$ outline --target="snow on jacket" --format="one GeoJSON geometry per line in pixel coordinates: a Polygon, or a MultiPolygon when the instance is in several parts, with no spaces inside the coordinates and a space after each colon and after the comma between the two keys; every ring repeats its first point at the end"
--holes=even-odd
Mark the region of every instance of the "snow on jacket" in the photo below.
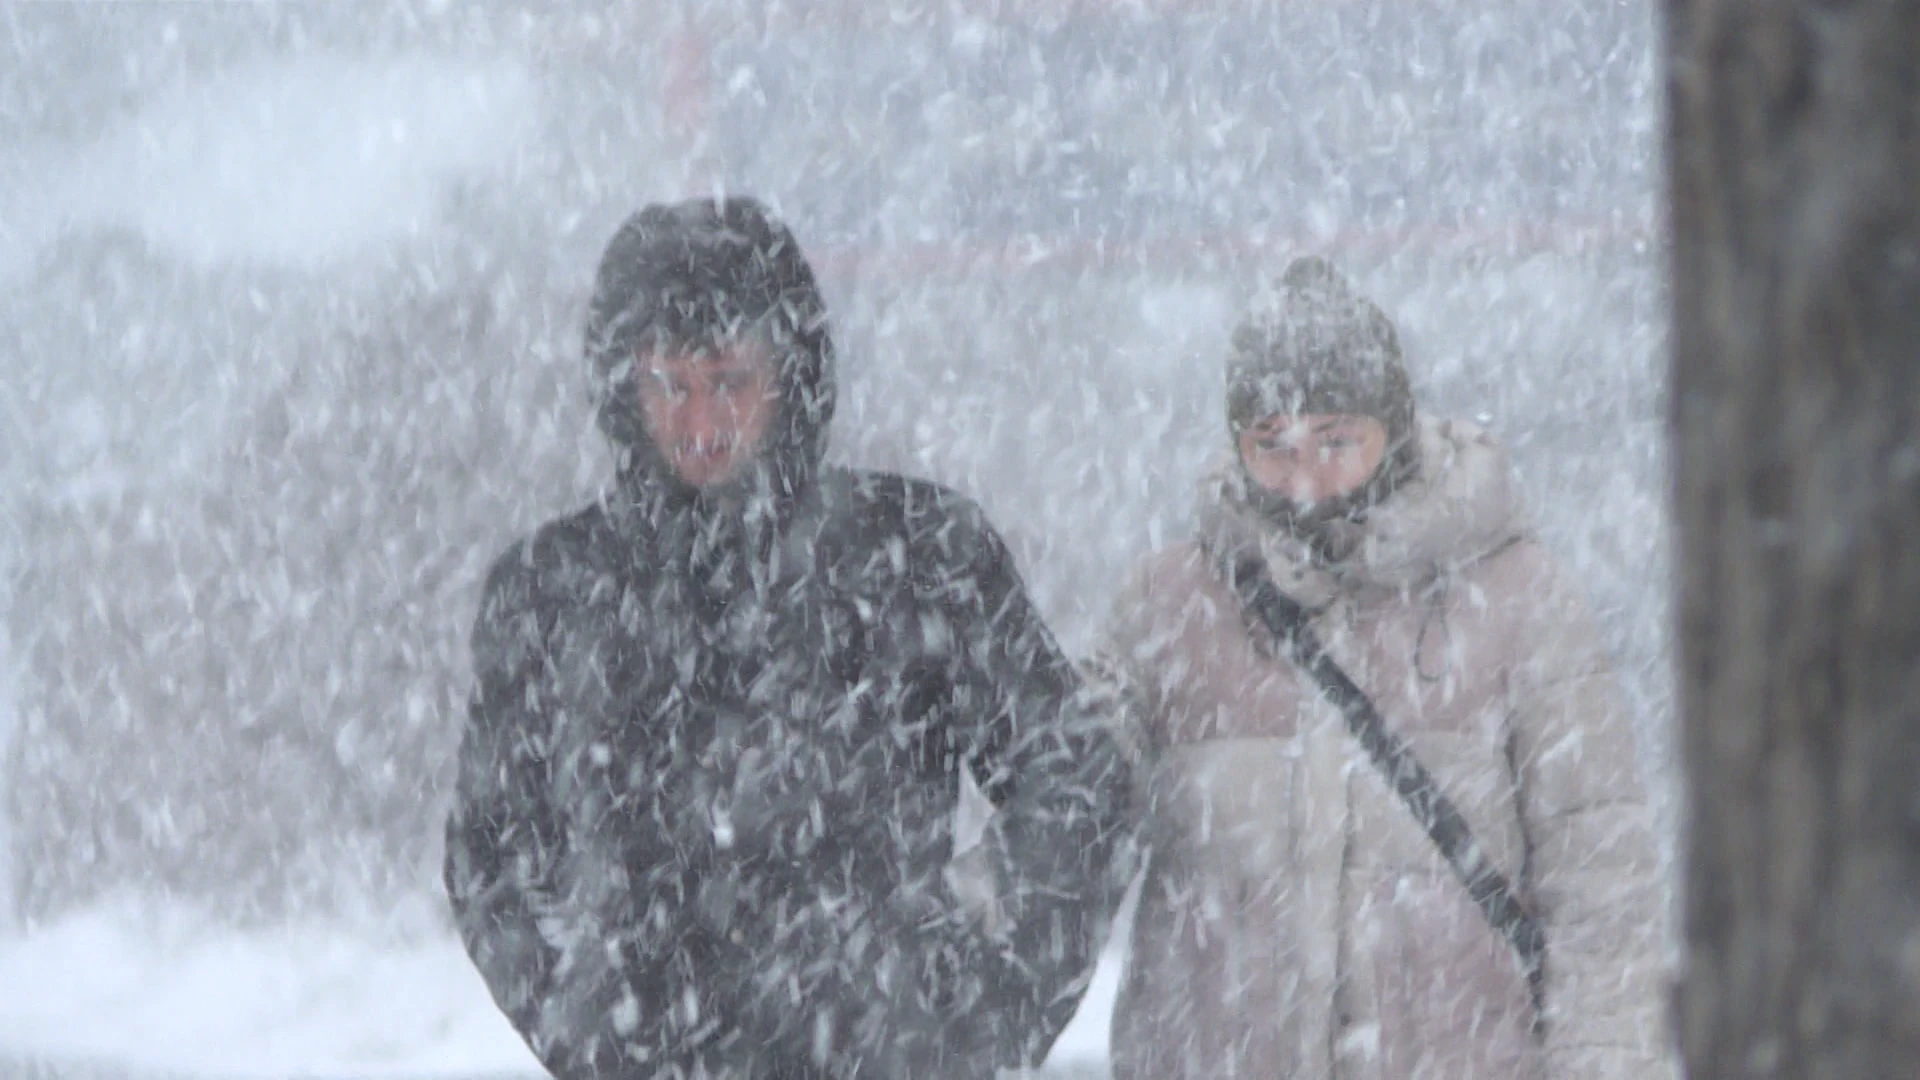
{"type": "MultiPolygon", "coordinates": [[[[446,883],[461,934],[496,1001],[549,1069],[562,1078],[682,1076],[975,1076],[1038,1057],[1073,1013],[1112,903],[1105,862],[1124,812],[1125,764],[1105,725],[1072,705],[1077,678],[1028,598],[1004,544],[976,505],[935,484],[821,463],[833,388],[822,321],[806,318],[798,355],[780,366],[781,417],[768,471],[781,479],[771,515],[730,518],[669,477],[640,424],[610,397],[601,424],[627,451],[619,485],[600,501],[512,546],[491,569],[472,636],[476,678],[447,838],[446,883]],[[970,910],[948,880],[963,769],[999,808],[975,861],[987,865],[991,909],[970,910]]],[[[772,313],[818,311],[818,295],[786,232],[736,201],[712,213],[696,206],[643,214],[609,248],[595,310],[625,311],[618,290],[679,274],[672,260],[780,275],[772,282],[694,279],[688,306],[716,295],[780,295],[772,313]]]]}
{"type": "Polygon", "coordinates": [[[1112,1032],[1118,1080],[1234,1077],[1359,1080],[1460,1080],[1513,1077],[1579,1080],[1660,1076],[1665,1065],[1658,860],[1630,720],[1586,609],[1516,512],[1505,455],[1475,427],[1421,421],[1421,476],[1368,513],[1357,553],[1331,571],[1243,507],[1238,469],[1222,469],[1203,486],[1200,539],[1148,556],[1117,601],[1102,666],[1118,679],[1135,741],[1149,762],[1142,793],[1152,853],[1112,1032]],[[1321,640],[1426,765],[1543,924],[1547,939],[1545,1036],[1536,1037],[1526,979],[1506,940],[1489,926],[1432,842],[1324,698],[1242,610],[1217,568],[1221,554],[1260,551],[1278,587],[1310,609],[1321,640]]]}

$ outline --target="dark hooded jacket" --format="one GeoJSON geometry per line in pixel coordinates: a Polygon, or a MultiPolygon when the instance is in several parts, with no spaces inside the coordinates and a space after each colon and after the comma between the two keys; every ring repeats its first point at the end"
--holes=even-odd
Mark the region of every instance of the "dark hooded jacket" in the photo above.
{"type": "Polygon", "coordinates": [[[1104,727],[1075,706],[1076,677],[1027,597],[1004,544],[972,502],[931,483],[821,463],[833,398],[832,356],[819,291],[788,231],[748,199],[648,208],[621,228],[603,259],[587,327],[587,351],[602,390],[601,425],[622,453],[618,484],[600,501],[512,546],[491,569],[472,639],[476,678],[448,836],[446,881],[463,938],[494,996],[542,1060],[558,1077],[718,1075],[977,1076],[1039,1058],[1076,1007],[1114,899],[1113,854],[1127,777],[1104,727]],[[755,467],[720,491],[694,490],[675,480],[635,414],[630,358],[636,348],[747,336],[767,344],[778,361],[779,409],[755,467]],[[964,769],[998,807],[976,859],[991,870],[986,904],[966,906],[952,886],[953,827],[964,769]]]}

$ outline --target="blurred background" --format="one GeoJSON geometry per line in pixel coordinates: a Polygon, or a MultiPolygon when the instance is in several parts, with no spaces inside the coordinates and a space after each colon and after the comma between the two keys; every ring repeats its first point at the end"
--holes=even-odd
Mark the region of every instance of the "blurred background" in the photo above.
{"type": "MultiPolygon", "coordinates": [[[[514,537],[591,497],[611,472],[589,410],[578,328],[599,247],[642,203],[725,189],[762,197],[794,226],[833,303],[843,392],[833,456],[940,479],[978,498],[1007,536],[1042,609],[1071,650],[1089,647],[1113,585],[1141,553],[1185,535],[1195,480],[1224,449],[1224,341],[1252,290],[1296,253],[1327,252],[1398,319],[1424,408],[1489,425],[1509,447],[1540,530],[1586,586],[1634,697],[1649,774],[1670,820],[1657,34],[1652,0],[909,0],[774,2],[57,4],[0,1],[0,897],[0,1058],[230,1076],[523,1073],[531,1064],[452,943],[438,888],[439,838],[468,681],[465,641],[484,567],[514,537]]],[[[1098,1071],[1111,964],[1058,1058],[1098,1071]]]]}

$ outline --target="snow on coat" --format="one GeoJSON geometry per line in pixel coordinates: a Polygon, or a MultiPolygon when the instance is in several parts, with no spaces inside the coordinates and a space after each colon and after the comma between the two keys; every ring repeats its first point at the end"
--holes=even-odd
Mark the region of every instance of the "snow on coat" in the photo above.
{"type": "Polygon", "coordinates": [[[1239,470],[1223,469],[1203,486],[1200,538],[1148,556],[1117,601],[1100,665],[1126,702],[1131,738],[1147,762],[1141,794],[1152,852],[1112,1035],[1118,1080],[1249,1077],[1454,1080],[1493,1076],[1579,1080],[1660,1076],[1669,1065],[1664,1037],[1658,860],[1630,722],[1587,610],[1516,511],[1506,458],[1486,434],[1465,424],[1420,422],[1422,474],[1368,514],[1356,554],[1331,570],[1244,508],[1239,470]],[[1544,926],[1547,939],[1545,1040],[1536,1037],[1526,980],[1506,940],[1489,926],[1432,842],[1323,697],[1250,621],[1217,570],[1220,555],[1260,550],[1277,586],[1311,610],[1320,639],[1431,771],[1544,926]]]}
{"type": "Polygon", "coordinates": [[[624,452],[620,483],[599,502],[513,546],[492,567],[473,634],[475,685],[448,834],[446,881],[461,934],[497,1002],[556,1076],[979,1076],[1041,1057],[1079,1003],[1114,899],[1106,861],[1123,823],[1126,766],[1106,724],[1075,705],[1076,675],[1029,600],[1006,547],[974,503],[932,483],[822,464],[833,377],[819,296],[789,234],[746,200],[643,211],[610,244],[587,338],[602,375],[621,378],[614,351],[649,309],[714,313],[709,325],[776,324],[781,414],[750,497],[730,507],[671,479],[630,408],[631,388],[611,387],[599,420],[624,452]],[[998,807],[973,862],[991,879],[953,888],[954,821],[965,772],[998,807]]]}

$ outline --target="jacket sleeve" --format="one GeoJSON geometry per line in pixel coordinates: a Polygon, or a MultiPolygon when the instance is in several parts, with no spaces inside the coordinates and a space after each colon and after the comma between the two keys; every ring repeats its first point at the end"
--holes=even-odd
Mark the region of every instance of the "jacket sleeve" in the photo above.
{"type": "Polygon", "coordinates": [[[1547,935],[1547,1051],[1551,1076],[1568,1080],[1625,1076],[1670,1077],[1672,1057],[1664,1021],[1664,902],[1651,811],[1640,776],[1632,721],[1590,615],[1577,593],[1533,542],[1524,542],[1513,555],[1524,561],[1527,581],[1513,594],[1529,607],[1517,625],[1514,648],[1520,651],[1510,677],[1514,761],[1529,851],[1528,888],[1547,935]]]}
{"type": "Polygon", "coordinates": [[[998,945],[1014,987],[1014,1030],[1024,1037],[1023,1063],[1036,1064],[1072,1016],[1090,978],[1114,910],[1126,884],[1129,767],[1110,722],[1081,691],[1080,680],[1030,600],[998,535],[982,520],[974,530],[971,557],[975,633],[966,651],[974,671],[969,683],[984,700],[965,703],[964,714],[985,720],[970,726],[969,766],[995,810],[981,843],[999,882],[999,910],[1005,926],[998,945]]]}
{"type": "Polygon", "coordinates": [[[1150,831],[1146,826],[1151,816],[1150,779],[1161,751],[1161,695],[1153,673],[1160,661],[1143,645],[1145,616],[1148,610],[1144,572],[1137,568],[1113,598],[1092,652],[1079,665],[1081,684],[1078,700],[1085,714],[1106,729],[1122,757],[1126,775],[1126,816],[1131,828],[1126,834],[1114,867],[1131,881],[1152,856],[1150,831]]]}
{"type": "Polygon", "coordinates": [[[564,1076],[561,1050],[546,1034],[541,1015],[551,992],[558,951],[542,934],[543,914],[553,911],[552,880],[562,853],[548,793],[548,746],[540,693],[548,627],[536,604],[534,572],[518,548],[496,564],[488,579],[471,639],[475,683],[459,751],[455,801],[447,824],[444,881],[460,936],[496,1002],[544,1065],[564,1076]]]}
{"type": "Polygon", "coordinates": [[[1110,728],[1129,768],[1136,818],[1145,813],[1144,788],[1160,744],[1161,695],[1158,681],[1151,673],[1166,662],[1148,643],[1153,605],[1149,598],[1153,586],[1150,567],[1143,563],[1131,572],[1110,603],[1092,654],[1081,665],[1081,701],[1110,728]]]}
{"type": "Polygon", "coordinates": [[[565,548],[527,546],[508,553],[490,574],[472,636],[475,685],[459,754],[456,797],[447,828],[445,883],[462,940],[496,1002],[548,1070],[564,1080],[696,1072],[711,1026],[683,997],[719,985],[726,970],[671,884],[660,884],[647,871],[677,881],[674,851],[653,831],[657,821],[640,817],[585,837],[563,823],[587,804],[565,800],[559,780],[579,766],[580,739],[567,728],[570,676],[563,671],[579,659],[568,655],[556,622],[573,591],[542,576],[570,580],[582,570],[565,548]]]}

